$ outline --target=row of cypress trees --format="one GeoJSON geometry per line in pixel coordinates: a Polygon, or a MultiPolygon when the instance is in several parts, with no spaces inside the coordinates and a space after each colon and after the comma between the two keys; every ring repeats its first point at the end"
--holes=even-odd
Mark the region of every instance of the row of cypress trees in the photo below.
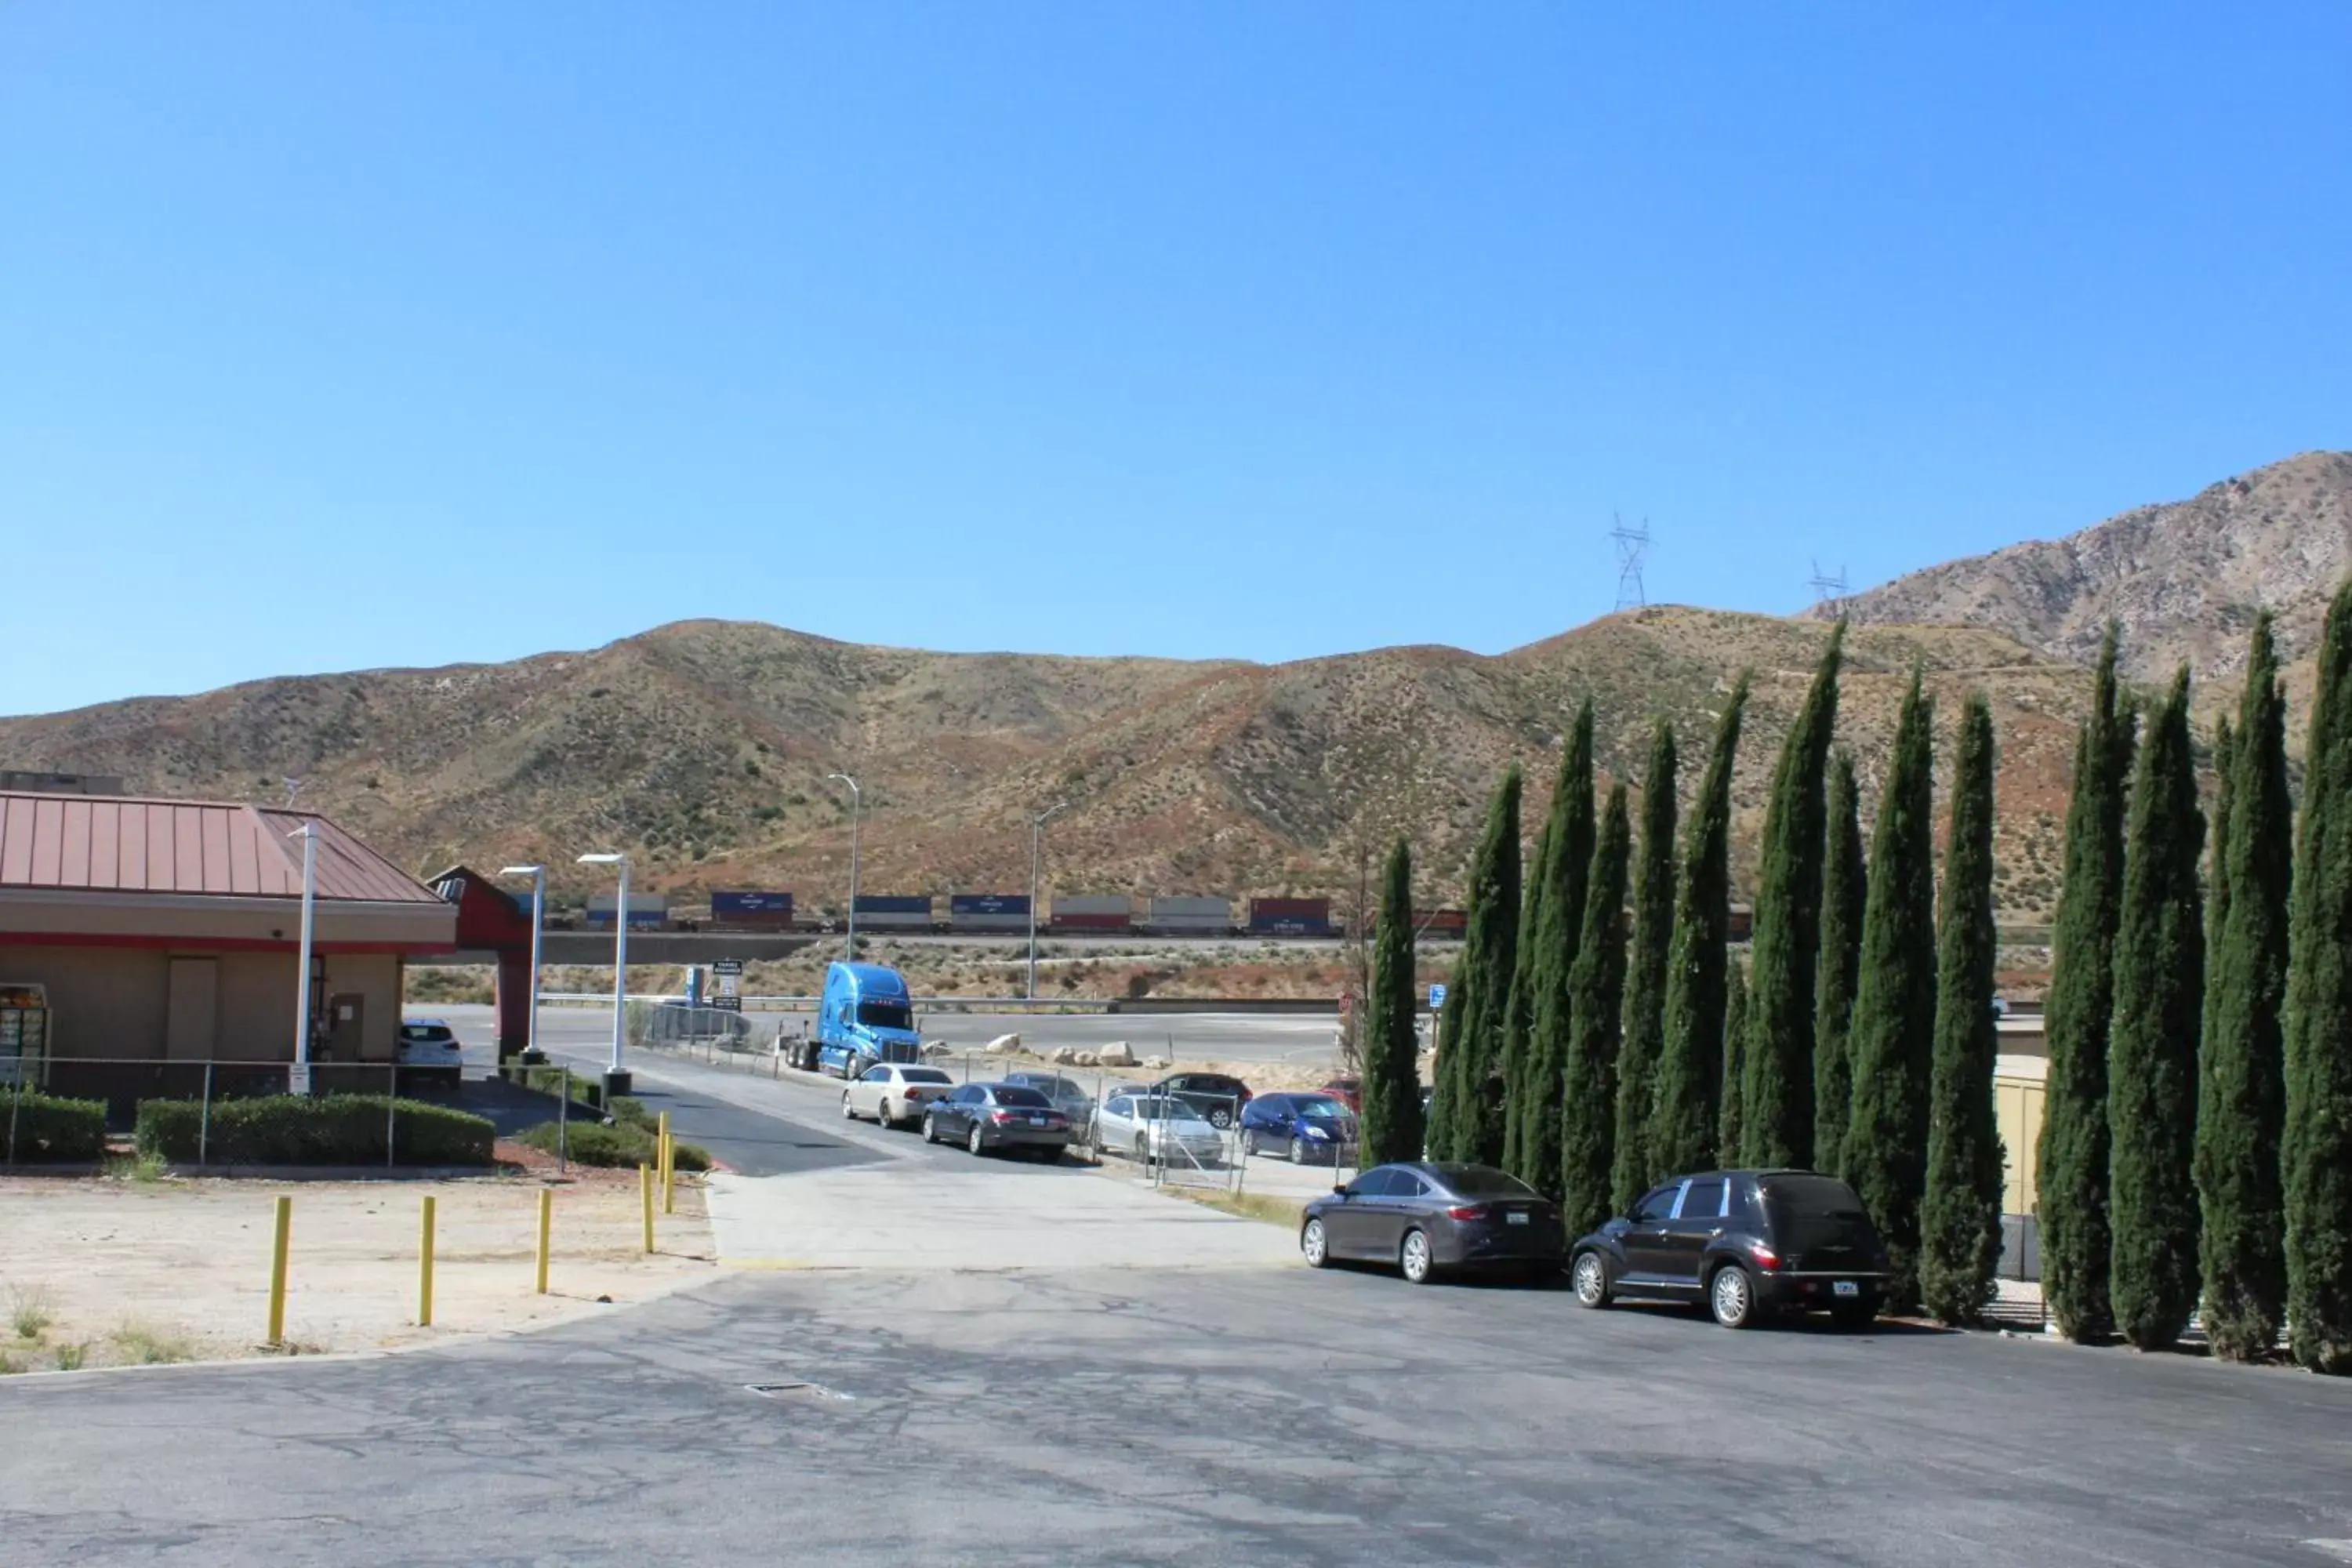
{"type": "MultiPolygon", "coordinates": [[[[1854,761],[1832,750],[1845,630],[1833,632],[1775,768],[1756,908],[1752,974],[1729,962],[1730,784],[1750,688],[1744,674],[1727,693],[1687,825],[1676,820],[1676,740],[1664,721],[1654,731],[1636,834],[1626,789],[1616,786],[1595,813],[1592,708],[1583,705],[1565,743],[1559,783],[1524,882],[1518,874],[1518,774],[1506,773],[1473,865],[1470,926],[1446,1006],[1427,1149],[1436,1158],[1497,1163],[1561,1201],[1570,1226],[1593,1227],[1664,1175],[1726,1163],[1809,1166],[1852,1174],[1882,1218],[1903,1279],[1895,1293],[1958,1321],[1973,1316],[1988,1295],[1998,1253],[2001,1153],[1993,1121],[1992,721],[1982,699],[1972,700],[1962,721],[1940,957],[1934,900],[1930,706],[1916,673],[1906,693],[1872,859],[1864,860],[1854,761]]],[[[1367,1156],[1402,1157],[1370,1133],[1367,1156]]]]}
{"type": "Polygon", "coordinates": [[[2118,1334],[2141,1349],[2169,1346],[2195,1311],[2218,1355],[2239,1361],[2268,1356],[2284,1325],[2295,1360],[2316,1372],[2352,1374],[2352,584],[2331,605],[2320,647],[2299,826],[2294,817],[2284,746],[2285,707],[2271,618],[2256,618],[2236,721],[2216,726],[2210,833],[2198,805],[2185,668],[2142,726],[2116,678],[2116,629],[2103,642],[2093,710],[2080,734],[2046,1025],[2051,1054],[2039,1184],[2045,1295],[2058,1328],[2080,1341],[2118,1334]]]}

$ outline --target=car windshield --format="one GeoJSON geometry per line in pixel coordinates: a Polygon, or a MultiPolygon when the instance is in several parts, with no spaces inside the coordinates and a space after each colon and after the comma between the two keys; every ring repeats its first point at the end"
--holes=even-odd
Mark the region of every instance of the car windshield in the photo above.
{"type": "Polygon", "coordinates": [[[953,1081],[949,1075],[939,1069],[924,1068],[901,1068],[898,1075],[905,1082],[923,1084],[946,1084],[953,1081]]]}
{"type": "Polygon", "coordinates": [[[1482,1197],[1533,1198],[1539,1195],[1527,1184],[1501,1171],[1481,1166],[1468,1166],[1441,1170],[1439,1178],[1446,1188],[1459,1197],[1482,1197]]]}
{"type": "Polygon", "coordinates": [[[856,1016],[859,1023],[873,1027],[908,1030],[911,1028],[911,1014],[908,1004],[902,1001],[887,1000],[863,1001],[858,1005],[856,1016]]]}
{"type": "Polygon", "coordinates": [[[1337,1100],[1324,1097],[1302,1097],[1294,1100],[1294,1108],[1297,1115],[1308,1118],[1335,1120],[1345,1119],[1352,1115],[1344,1104],[1337,1100]]]}
{"type": "Polygon", "coordinates": [[[1001,1105],[1034,1109],[1046,1109],[1051,1104],[1045,1096],[1034,1089],[1017,1085],[1005,1085],[998,1088],[994,1092],[995,1102],[1001,1105]]]}

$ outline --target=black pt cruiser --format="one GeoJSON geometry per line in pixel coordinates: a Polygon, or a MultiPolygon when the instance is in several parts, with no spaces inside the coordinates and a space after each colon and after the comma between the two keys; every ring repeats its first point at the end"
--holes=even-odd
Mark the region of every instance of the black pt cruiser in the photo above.
{"type": "Polygon", "coordinates": [[[1600,1309],[1619,1297],[1706,1302],[1718,1324],[1744,1329],[1780,1310],[1826,1311],[1842,1326],[1863,1327],[1874,1321],[1883,1302],[1888,1265],[1884,1247],[1858,1196],[1839,1179],[1803,1170],[1713,1172],[1673,1178],[1644,1195],[1628,1216],[1613,1219],[1570,1247],[1570,1277],[1580,1304],[1600,1309]]]}

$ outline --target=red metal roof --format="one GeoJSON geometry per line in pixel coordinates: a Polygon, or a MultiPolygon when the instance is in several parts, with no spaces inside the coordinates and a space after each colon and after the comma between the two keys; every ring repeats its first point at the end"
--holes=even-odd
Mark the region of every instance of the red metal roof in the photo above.
{"type": "Polygon", "coordinates": [[[288,836],[308,822],[317,829],[317,896],[322,900],[386,902],[439,902],[438,896],[322,816],[236,804],[0,792],[0,888],[150,893],[299,898],[301,889],[302,844],[288,836]]]}

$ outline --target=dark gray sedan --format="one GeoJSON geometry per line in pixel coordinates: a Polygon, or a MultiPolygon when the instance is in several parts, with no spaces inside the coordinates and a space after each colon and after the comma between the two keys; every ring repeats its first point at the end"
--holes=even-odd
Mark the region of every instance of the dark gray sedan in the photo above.
{"type": "Polygon", "coordinates": [[[974,1156],[989,1152],[1018,1152],[1048,1162],[1058,1161],[1074,1137],[1070,1121],[1036,1089],[1007,1083],[975,1083],[960,1086],[944,1097],[926,1103],[921,1127],[925,1142],[961,1142],[974,1156]]]}
{"type": "Polygon", "coordinates": [[[1503,1270],[1531,1278],[1559,1273],[1565,1258],[1567,1239],[1559,1209],[1521,1181],[1499,1170],[1478,1164],[1425,1162],[1378,1166],[1306,1206],[1300,1238],[1302,1255],[1311,1268],[1346,1259],[1383,1263],[1397,1267],[1410,1283],[1421,1284],[1447,1270],[1503,1270]]]}

